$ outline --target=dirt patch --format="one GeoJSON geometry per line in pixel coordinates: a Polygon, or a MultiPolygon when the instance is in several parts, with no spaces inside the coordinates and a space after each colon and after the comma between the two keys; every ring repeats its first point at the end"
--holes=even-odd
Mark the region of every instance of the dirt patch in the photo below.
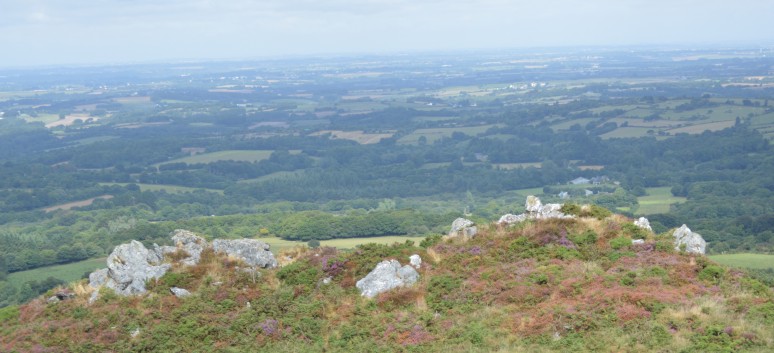
{"type": "Polygon", "coordinates": [[[83,207],[88,206],[94,203],[94,201],[98,199],[102,199],[106,200],[111,199],[115,196],[112,195],[104,195],[96,197],[85,200],[73,202],[68,203],[49,207],[44,209],[45,212],[52,212],[58,210],[68,210],[79,207],[83,207]]]}

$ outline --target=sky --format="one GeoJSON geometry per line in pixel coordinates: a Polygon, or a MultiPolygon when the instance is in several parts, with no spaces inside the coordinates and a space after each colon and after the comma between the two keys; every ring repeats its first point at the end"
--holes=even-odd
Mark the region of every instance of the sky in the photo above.
{"type": "Polygon", "coordinates": [[[771,47],[774,41],[774,0],[403,0],[24,0],[0,0],[0,67],[222,59],[245,59],[307,55],[385,54],[389,53],[575,46],[664,45],[757,45],[771,47]]]}

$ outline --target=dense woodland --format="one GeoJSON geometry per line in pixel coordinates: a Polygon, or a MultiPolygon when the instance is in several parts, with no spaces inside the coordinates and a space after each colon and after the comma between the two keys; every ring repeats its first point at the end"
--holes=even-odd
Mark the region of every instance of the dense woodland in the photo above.
{"type": "MultiPolygon", "coordinates": [[[[546,200],[556,201],[560,192],[569,191],[575,203],[595,203],[632,216],[640,215],[638,199],[655,187],[668,187],[674,197],[686,198],[664,212],[645,214],[658,232],[687,223],[707,239],[710,253],[774,250],[774,156],[770,142],[774,113],[768,102],[774,91],[768,78],[750,83],[747,76],[769,75],[772,58],[745,54],[738,58],[674,62],[669,53],[635,54],[609,51],[593,63],[579,54],[563,64],[534,70],[512,65],[485,71],[482,63],[509,57],[503,54],[461,59],[430,57],[413,63],[385,57],[374,61],[262,62],[252,71],[237,71],[232,63],[213,63],[183,79],[169,73],[166,66],[127,67],[120,71],[94,69],[61,69],[55,78],[45,71],[3,71],[0,130],[0,279],[10,272],[104,256],[116,245],[131,239],[163,243],[171,229],[185,228],[219,237],[275,236],[295,240],[392,235],[442,234],[454,218],[463,214],[486,223],[505,213],[522,211],[524,192],[537,193],[546,200]],[[573,188],[567,185],[571,179],[607,176],[604,184],[573,188]],[[98,198],[74,210],[54,206],[98,198]],[[358,73],[380,71],[376,78],[358,73]],[[380,134],[382,138],[367,142],[363,139],[380,134]],[[336,137],[339,130],[355,137],[336,137]]],[[[25,293],[4,285],[0,298],[29,298],[40,283],[31,283],[25,293]]]]}

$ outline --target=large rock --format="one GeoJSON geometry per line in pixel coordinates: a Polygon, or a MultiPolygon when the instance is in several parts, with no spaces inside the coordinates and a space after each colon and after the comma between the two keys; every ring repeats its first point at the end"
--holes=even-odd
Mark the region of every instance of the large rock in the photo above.
{"type": "Polygon", "coordinates": [[[519,223],[525,221],[528,217],[524,214],[515,215],[511,214],[506,214],[501,217],[498,221],[499,224],[510,224],[519,223]]]}
{"type": "MultiPolygon", "coordinates": [[[[160,278],[168,271],[171,266],[170,264],[161,264],[158,255],[154,252],[150,251],[140,242],[134,240],[129,243],[117,246],[107,258],[108,271],[107,272],[107,278],[104,283],[105,286],[112,289],[119,295],[131,295],[142,294],[146,292],[145,285],[146,281],[160,278]]],[[[102,274],[97,274],[94,279],[95,284],[101,280],[102,274]]]]}
{"type": "Polygon", "coordinates": [[[241,259],[251,267],[273,268],[277,266],[277,261],[272,253],[268,244],[257,240],[249,239],[237,239],[233,240],[217,239],[213,241],[212,246],[214,251],[241,259]]]}
{"type": "Polygon", "coordinates": [[[561,212],[562,204],[542,204],[541,200],[537,197],[532,195],[529,195],[526,200],[525,205],[525,213],[517,215],[509,214],[503,215],[498,221],[499,224],[510,224],[519,223],[529,219],[540,219],[563,218],[574,218],[574,216],[565,214],[561,212]]]}
{"type": "Polygon", "coordinates": [[[635,225],[643,229],[647,230],[651,232],[653,231],[649,223],[649,221],[648,219],[644,217],[640,217],[640,218],[634,221],[634,225],[635,225]]]}
{"type": "Polygon", "coordinates": [[[705,254],[706,242],[699,233],[692,232],[684,223],[680,228],[676,229],[673,234],[675,245],[675,250],[680,250],[682,246],[685,246],[685,251],[689,253],[700,254],[705,254]]]}
{"type": "Polygon", "coordinates": [[[525,204],[525,208],[527,213],[539,213],[541,210],[543,206],[541,200],[537,197],[533,195],[529,195],[526,200],[525,204]]]}
{"type": "Polygon", "coordinates": [[[417,269],[418,269],[421,267],[422,261],[421,257],[417,254],[414,254],[410,256],[410,265],[417,269]]]}
{"type": "Polygon", "coordinates": [[[450,231],[448,235],[449,238],[459,238],[467,240],[473,237],[477,234],[477,228],[474,222],[464,218],[457,218],[452,224],[450,231]]]}
{"type": "MultiPolygon", "coordinates": [[[[198,264],[201,258],[201,253],[208,245],[207,241],[203,238],[198,236],[187,230],[178,229],[173,232],[171,239],[175,245],[174,251],[182,250],[190,256],[180,261],[182,264],[191,266],[198,264]]],[[[162,253],[168,253],[167,247],[162,247],[162,253]]]]}
{"type": "Polygon", "coordinates": [[[362,296],[372,298],[377,295],[395,288],[405,286],[410,286],[418,281],[419,275],[415,268],[409,265],[401,266],[399,262],[395,260],[386,260],[381,262],[365,277],[357,282],[356,286],[360,291],[362,296]]]}
{"type": "Polygon", "coordinates": [[[183,288],[175,287],[173,287],[169,289],[176,297],[181,298],[187,297],[191,295],[190,291],[187,290],[183,288]]]}

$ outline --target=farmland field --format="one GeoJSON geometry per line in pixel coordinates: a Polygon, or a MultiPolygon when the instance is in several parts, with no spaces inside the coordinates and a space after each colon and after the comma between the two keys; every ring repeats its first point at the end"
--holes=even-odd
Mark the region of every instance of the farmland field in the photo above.
{"type": "Polygon", "coordinates": [[[723,121],[692,125],[669,130],[665,130],[669,133],[672,134],[682,133],[697,134],[703,133],[705,131],[718,131],[730,127],[734,126],[735,122],[736,121],[731,120],[727,121],[723,121]]]}
{"type": "Polygon", "coordinates": [[[383,139],[392,137],[395,133],[366,133],[362,131],[351,131],[329,130],[323,130],[310,134],[310,136],[319,136],[327,134],[331,134],[331,138],[338,139],[345,139],[354,141],[360,144],[372,144],[380,142],[383,139]]]}
{"type": "Polygon", "coordinates": [[[74,208],[81,207],[90,206],[95,200],[100,199],[110,199],[114,197],[111,195],[104,195],[84,200],[67,203],[44,208],[44,212],[50,212],[58,210],[69,210],[74,208]]]}
{"type": "MultiPolygon", "coordinates": [[[[344,239],[338,239],[324,240],[320,241],[321,246],[328,246],[340,249],[352,249],[358,245],[370,243],[387,244],[391,244],[396,242],[401,243],[405,242],[407,240],[411,240],[418,243],[425,238],[421,237],[401,236],[382,236],[380,237],[348,238],[344,239]]],[[[271,246],[271,251],[276,255],[279,251],[297,246],[306,246],[306,242],[285,240],[277,237],[262,237],[255,239],[265,242],[271,246]]]]}
{"type": "Polygon", "coordinates": [[[542,162],[529,162],[525,163],[504,163],[494,164],[492,165],[500,169],[509,170],[513,169],[532,168],[541,168],[542,166],[542,162]]]}
{"type": "MultiPolygon", "coordinates": [[[[257,162],[263,160],[268,159],[274,151],[272,150],[226,150],[216,152],[200,154],[193,156],[177,159],[159,163],[155,166],[172,163],[185,163],[189,164],[208,163],[219,161],[225,161],[229,160],[238,161],[257,162]]],[[[300,150],[291,150],[290,154],[297,154],[301,152],[300,150]]]]}
{"type": "Polygon", "coordinates": [[[70,282],[78,280],[83,276],[85,272],[90,272],[100,268],[106,268],[105,258],[99,258],[97,259],[91,259],[62,265],[58,265],[43,267],[31,270],[16,272],[8,275],[8,280],[11,285],[18,287],[22,284],[29,281],[38,281],[43,280],[50,276],[66,282],[70,282]]]}
{"type": "Polygon", "coordinates": [[[774,255],[741,253],[742,254],[733,254],[713,255],[709,256],[710,259],[719,263],[729,266],[741,268],[764,269],[774,268],[774,255]]]}
{"type": "Polygon", "coordinates": [[[445,137],[449,137],[456,132],[460,132],[469,135],[477,135],[497,126],[495,123],[491,125],[485,125],[466,127],[437,128],[417,129],[412,133],[403,137],[398,140],[398,144],[417,144],[421,136],[423,136],[427,139],[427,143],[431,144],[435,141],[445,137]]]}
{"type": "MultiPolygon", "coordinates": [[[[150,184],[134,183],[139,186],[141,191],[164,191],[171,194],[179,193],[192,192],[199,190],[201,190],[223,194],[223,190],[200,188],[186,187],[182,186],[170,185],[150,184]]],[[[112,185],[125,186],[130,184],[128,183],[98,183],[101,185],[105,185],[109,186],[112,185]]]]}
{"type": "Polygon", "coordinates": [[[682,197],[676,197],[671,194],[671,187],[656,187],[654,188],[646,188],[647,196],[638,197],[639,208],[637,210],[636,214],[641,215],[645,215],[669,212],[670,205],[677,203],[685,202],[686,198],[682,197]]]}

